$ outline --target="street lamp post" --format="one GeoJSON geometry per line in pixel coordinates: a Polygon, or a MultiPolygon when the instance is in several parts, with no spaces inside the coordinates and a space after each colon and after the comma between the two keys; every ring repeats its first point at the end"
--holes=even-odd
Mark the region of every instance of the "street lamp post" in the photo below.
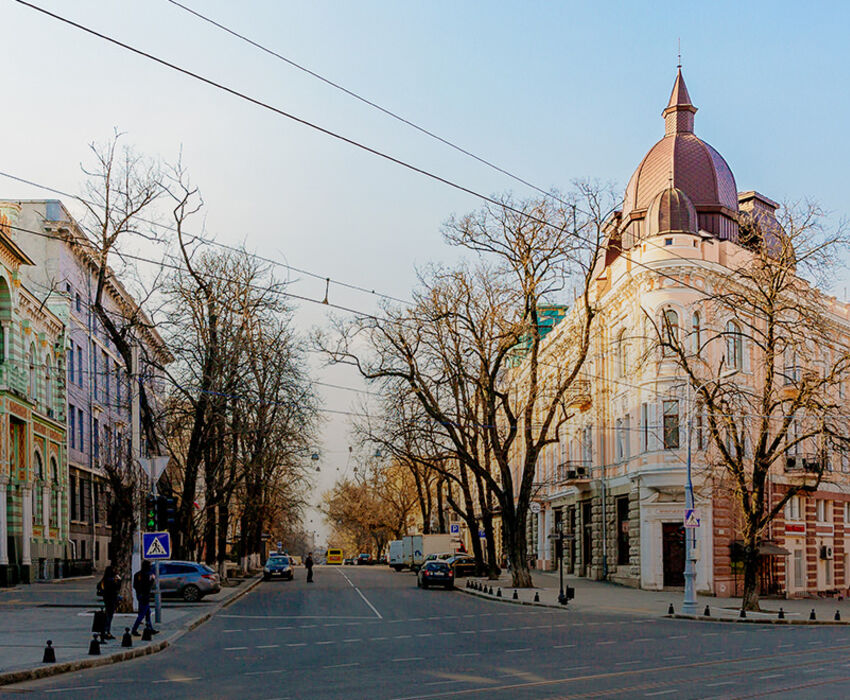
{"type": "MultiPolygon", "coordinates": [[[[696,527],[685,527],[685,558],[684,579],[685,585],[682,612],[687,615],[696,615],[698,611],[695,582],[696,575],[695,564],[696,540],[696,527]]],[[[693,400],[691,394],[691,383],[688,381],[688,398],[687,441],[687,472],[685,490],[685,505],[686,511],[694,511],[694,495],[692,479],[692,444],[693,400]]],[[[704,386],[713,381],[719,381],[738,373],[738,369],[721,373],[716,379],[709,379],[698,385],[695,393],[697,396],[704,386]]]]}

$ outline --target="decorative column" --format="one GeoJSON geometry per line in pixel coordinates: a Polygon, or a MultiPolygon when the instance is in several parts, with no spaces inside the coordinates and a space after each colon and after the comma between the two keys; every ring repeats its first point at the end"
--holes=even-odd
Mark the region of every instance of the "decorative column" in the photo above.
{"type": "Polygon", "coordinates": [[[7,488],[8,478],[3,474],[0,478],[0,566],[6,566],[9,564],[8,553],[8,534],[7,511],[7,488]]]}
{"type": "Polygon", "coordinates": [[[32,496],[33,492],[31,483],[22,485],[22,549],[21,566],[31,566],[31,542],[33,534],[32,523],[33,523],[32,500],[32,496]]]}
{"type": "Polygon", "coordinates": [[[49,536],[50,518],[50,513],[52,502],[52,496],[51,489],[48,482],[45,481],[42,487],[42,511],[43,535],[46,540],[49,536]]]}

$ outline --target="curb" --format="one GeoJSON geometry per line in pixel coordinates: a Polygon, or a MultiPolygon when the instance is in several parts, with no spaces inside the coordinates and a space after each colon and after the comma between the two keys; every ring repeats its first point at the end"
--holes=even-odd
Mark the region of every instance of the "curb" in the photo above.
{"type": "Polygon", "coordinates": [[[455,590],[462,593],[494,602],[498,602],[531,607],[541,607],[565,611],[569,609],[568,605],[563,605],[550,603],[516,600],[505,597],[499,597],[464,587],[457,587],[456,585],[455,590]]]}
{"type": "Polygon", "coordinates": [[[101,657],[93,657],[43,666],[0,673],[0,687],[21,682],[40,679],[65,673],[117,663],[157,653],[169,647],[183,636],[206,622],[223,609],[228,607],[254,589],[263,579],[258,575],[240,591],[230,598],[220,603],[213,609],[174,632],[171,637],[158,642],[101,657]]]}
{"type": "Polygon", "coordinates": [[[663,615],[663,617],[672,619],[684,619],[705,622],[715,622],[749,624],[795,625],[814,626],[845,626],[850,624],[850,621],[794,619],[758,618],[718,617],[699,615],[687,615],[679,613],[663,615]]]}

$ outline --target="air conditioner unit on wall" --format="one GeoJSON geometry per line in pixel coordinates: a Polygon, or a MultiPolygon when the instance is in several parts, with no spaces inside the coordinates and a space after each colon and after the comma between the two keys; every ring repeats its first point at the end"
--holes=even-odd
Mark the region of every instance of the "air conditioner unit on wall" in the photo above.
{"type": "Polygon", "coordinates": [[[820,559],[830,560],[834,558],[834,554],[833,547],[828,545],[822,545],[820,549],[820,559]]]}

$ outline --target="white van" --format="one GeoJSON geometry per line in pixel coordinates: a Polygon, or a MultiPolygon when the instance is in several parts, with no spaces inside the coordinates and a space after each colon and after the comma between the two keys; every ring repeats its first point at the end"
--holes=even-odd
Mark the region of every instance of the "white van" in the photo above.
{"type": "Polygon", "coordinates": [[[403,540],[396,540],[389,543],[389,551],[388,562],[390,567],[396,571],[401,571],[405,566],[403,552],[403,540]]]}

